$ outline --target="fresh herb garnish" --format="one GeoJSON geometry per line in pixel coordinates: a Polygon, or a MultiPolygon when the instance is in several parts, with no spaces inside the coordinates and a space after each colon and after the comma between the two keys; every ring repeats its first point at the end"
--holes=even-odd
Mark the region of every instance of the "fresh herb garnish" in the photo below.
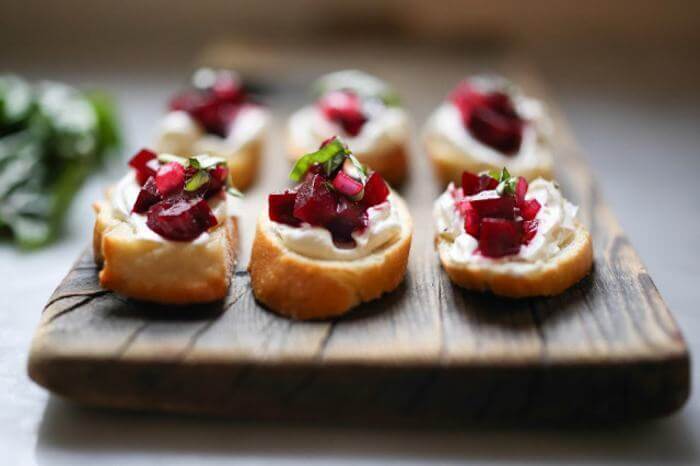
{"type": "Polygon", "coordinates": [[[209,182],[210,176],[206,170],[197,170],[194,175],[189,178],[185,184],[184,189],[185,191],[192,192],[196,191],[209,182]]]}
{"type": "Polygon", "coordinates": [[[0,230],[10,232],[19,246],[26,249],[38,248],[47,244],[58,236],[66,212],[77,191],[85,180],[119,144],[119,136],[113,104],[109,97],[101,93],[84,93],[62,83],[48,82],[32,85],[15,75],[0,75],[0,181],[0,230]]]}
{"type": "Polygon", "coordinates": [[[179,163],[185,167],[187,167],[189,162],[186,158],[178,156],[171,154],[158,154],[158,161],[164,164],[172,162],[176,162],[179,163]]]}
{"type": "Polygon", "coordinates": [[[207,154],[201,154],[196,156],[188,158],[189,166],[193,167],[197,169],[206,170],[214,167],[218,165],[224,164],[227,162],[222,158],[218,157],[214,157],[207,154]]]}
{"type": "Polygon", "coordinates": [[[352,155],[347,148],[338,138],[333,138],[332,140],[321,147],[318,151],[306,154],[297,160],[289,175],[290,179],[297,182],[301,181],[308,170],[315,164],[322,164],[326,175],[330,176],[343,162],[347,156],[352,155]]]}
{"type": "Polygon", "coordinates": [[[497,193],[501,195],[505,194],[514,195],[518,179],[517,177],[512,177],[506,168],[504,167],[500,173],[497,171],[491,171],[488,175],[500,182],[496,188],[497,193]]]}
{"type": "Polygon", "coordinates": [[[244,196],[239,190],[231,186],[227,187],[227,193],[231,195],[232,196],[239,198],[243,198],[244,196]]]}

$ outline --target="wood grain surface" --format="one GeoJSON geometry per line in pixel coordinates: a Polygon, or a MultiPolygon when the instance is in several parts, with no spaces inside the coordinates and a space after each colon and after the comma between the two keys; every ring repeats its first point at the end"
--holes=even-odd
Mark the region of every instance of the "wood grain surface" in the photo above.
{"type": "MultiPolygon", "coordinates": [[[[259,182],[247,195],[241,216],[242,234],[241,259],[229,294],[225,302],[183,309],[134,302],[100,288],[90,252],[81,256],[47,303],[30,352],[29,374],[37,383],[62,396],[91,405],[136,409],[233,416],[238,418],[373,422],[379,420],[418,423],[518,422],[529,423],[622,421],[666,415],[682,407],[689,394],[689,356],[679,329],[643,265],[602,198],[561,114],[546,95],[534,73],[510,61],[487,64],[488,68],[501,70],[548,103],[556,126],[555,147],[558,179],[566,195],[580,206],[580,214],[594,236],[595,264],[592,274],[563,295],[547,299],[509,300],[464,291],[452,285],[440,266],[433,246],[432,203],[441,190],[434,180],[415,132],[410,179],[400,190],[411,210],[416,226],[407,277],[398,290],[334,321],[297,322],[275,315],[255,303],[245,271],[257,212],[265,205],[265,193],[285,187],[288,168],[283,153],[283,119],[305,101],[304,88],[313,74],[340,67],[334,60],[317,56],[298,73],[263,81],[275,119],[259,182]]],[[[411,60],[373,61],[364,67],[393,81],[402,93],[418,127],[461,74],[482,67],[427,57],[430,67],[411,60]]],[[[216,49],[214,61],[246,69],[245,57],[216,49]]]]}

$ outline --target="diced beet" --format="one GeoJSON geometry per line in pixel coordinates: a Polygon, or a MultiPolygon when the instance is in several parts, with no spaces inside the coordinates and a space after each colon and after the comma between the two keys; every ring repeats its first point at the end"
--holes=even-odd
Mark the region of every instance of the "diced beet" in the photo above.
{"type": "Polygon", "coordinates": [[[155,175],[159,165],[157,159],[157,154],[151,150],[145,149],[141,149],[137,154],[132,157],[128,163],[136,172],[136,177],[139,184],[143,185],[150,177],[155,175]]]}
{"type": "Polygon", "coordinates": [[[520,206],[520,212],[522,216],[525,220],[534,220],[541,207],[540,203],[535,199],[531,199],[529,200],[524,200],[520,206]]]}
{"type": "Polygon", "coordinates": [[[484,218],[481,223],[479,242],[479,249],[482,254],[487,257],[496,258],[519,253],[521,244],[522,229],[520,222],[512,220],[492,218],[484,218]]]}
{"type": "Polygon", "coordinates": [[[465,231],[472,236],[479,239],[480,227],[480,218],[478,213],[473,207],[470,202],[466,201],[466,205],[463,210],[464,220],[465,218],[464,225],[465,231]]]}
{"type": "Polygon", "coordinates": [[[373,172],[369,177],[364,188],[364,195],[361,201],[364,206],[368,208],[381,203],[385,201],[389,195],[390,191],[385,181],[377,172],[373,172]]]}
{"type": "Polygon", "coordinates": [[[155,182],[157,189],[161,196],[166,197],[178,193],[183,190],[185,179],[185,169],[179,162],[170,162],[163,165],[159,168],[155,177],[155,182]]]}
{"type": "Polygon", "coordinates": [[[335,215],[324,225],[331,233],[334,241],[341,243],[347,243],[353,241],[352,232],[366,228],[368,221],[366,210],[357,204],[341,196],[339,197],[335,215]]]}
{"type": "Polygon", "coordinates": [[[188,91],[173,98],[170,103],[171,110],[181,110],[186,112],[202,126],[207,133],[214,134],[224,137],[228,134],[231,124],[237,115],[241,105],[242,104],[230,99],[223,99],[218,97],[215,93],[208,91],[188,91]]]}
{"type": "Polygon", "coordinates": [[[205,198],[207,198],[217,193],[222,190],[226,183],[228,176],[229,171],[226,165],[222,164],[218,164],[210,172],[209,170],[210,180],[206,189],[205,198]]]}
{"type": "Polygon", "coordinates": [[[464,81],[451,93],[450,99],[460,112],[464,125],[477,140],[507,155],[511,155],[517,152],[521,144],[524,121],[518,116],[511,98],[507,94],[500,92],[482,93],[469,84],[469,82],[464,81]]]}
{"type": "Polygon", "coordinates": [[[153,205],[162,200],[161,196],[157,189],[154,177],[150,177],[142,187],[132,208],[132,212],[139,213],[145,213],[153,205]]]}
{"type": "Polygon", "coordinates": [[[147,216],[147,224],[150,229],[167,239],[177,241],[190,241],[217,224],[217,220],[207,202],[200,198],[188,199],[180,197],[163,200],[149,209],[147,216]]]}
{"type": "Polygon", "coordinates": [[[314,175],[308,178],[299,186],[295,200],[293,213],[296,218],[315,226],[324,226],[334,215],[336,210],[337,200],[337,195],[327,186],[327,182],[322,175],[314,175]]]}
{"type": "Polygon", "coordinates": [[[284,193],[272,194],[268,195],[268,213],[270,220],[276,222],[298,227],[301,223],[301,221],[295,218],[293,213],[295,203],[296,193],[291,191],[285,191],[284,193]]]}
{"type": "Polygon", "coordinates": [[[516,184],[515,191],[516,204],[520,207],[524,201],[528,188],[528,184],[524,177],[519,177],[516,184]]]}
{"type": "Polygon", "coordinates": [[[356,93],[345,90],[331,91],[325,95],[318,101],[318,105],[325,117],[341,126],[345,132],[352,136],[357,136],[367,120],[361,109],[361,99],[356,93]]]}
{"type": "Polygon", "coordinates": [[[340,170],[333,179],[332,184],[335,189],[346,196],[351,197],[357,196],[363,189],[362,183],[354,179],[342,170],[340,170]]]}
{"type": "Polygon", "coordinates": [[[462,175],[462,187],[464,195],[468,196],[473,195],[478,193],[479,185],[479,176],[474,174],[470,172],[465,171],[462,175]]]}
{"type": "Polygon", "coordinates": [[[238,102],[242,100],[244,96],[244,91],[240,81],[236,76],[230,73],[224,73],[219,73],[211,89],[216,98],[222,101],[234,102],[238,102]]]}
{"type": "Polygon", "coordinates": [[[509,195],[499,196],[493,195],[495,196],[477,199],[471,199],[470,202],[472,206],[478,213],[481,218],[492,218],[513,219],[515,214],[515,198],[509,195]]]}
{"type": "Polygon", "coordinates": [[[497,180],[486,174],[479,175],[479,192],[486,190],[491,190],[496,189],[499,183],[497,180]]]}
{"type": "Polygon", "coordinates": [[[525,245],[529,244],[536,234],[538,226],[538,220],[526,220],[522,222],[522,235],[521,242],[525,245]]]}

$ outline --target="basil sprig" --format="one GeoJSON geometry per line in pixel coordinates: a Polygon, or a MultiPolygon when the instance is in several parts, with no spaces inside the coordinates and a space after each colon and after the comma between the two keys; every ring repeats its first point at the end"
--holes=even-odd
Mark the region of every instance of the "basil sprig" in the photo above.
{"type": "Polygon", "coordinates": [[[337,138],[335,138],[321,147],[318,151],[306,154],[297,160],[289,175],[290,179],[297,182],[301,181],[308,170],[315,164],[322,164],[325,172],[329,176],[344,162],[345,158],[351,155],[349,149],[337,138]]]}
{"type": "Polygon", "coordinates": [[[496,190],[499,195],[507,194],[514,195],[518,179],[517,177],[513,177],[508,171],[504,166],[500,173],[496,170],[490,171],[488,175],[495,179],[499,182],[496,190]]]}

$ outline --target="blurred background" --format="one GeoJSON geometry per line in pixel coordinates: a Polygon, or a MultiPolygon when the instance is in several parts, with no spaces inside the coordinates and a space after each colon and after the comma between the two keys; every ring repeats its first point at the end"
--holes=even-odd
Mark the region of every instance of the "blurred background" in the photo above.
{"type": "MultiPolygon", "coordinates": [[[[503,60],[521,63],[540,74],[567,116],[602,189],[681,326],[693,354],[700,354],[700,338],[698,245],[700,220],[696,189],[700,168],[700,2],[635,0],[582,2],[493,0],[398,0],[186,1],[78,1],[0,0],[0,72],[15,72],[31,80],[55,79],[83,89],[99,88],[114,96],[124,139],[119,161],[90,177],[73,202],[59,240],[38,252],[21,252],[9,243],[0,243],[0,289],[7,304],[0,310],[0,451],[11,452],[12,464],[89,462],[93,453],[123,464],[122,452],[168,456],[177,442],[179,454],[203,456],[235,455],[277,461],[292,458],[363,458],[367,461],[400,458],[433,463],[465,460],[510,462],[565,459],[580,463],[605,460],[632,464],[696,463],[700,454],[694,440],[700,437],[700,403],[694,395],[681,413],[654,423],[581,435],[564,432],[520,432],[440,433],[335,431],[231,426],[218,423],[161,421],[138,416],[86,413],[57,400],[29,382],[25,374],[26,352],[45,300],[89,240],[93,218],[90,205],[105,186],[123,172],[123,160],[147,141],[169,95],[183,84],[196,63],[224,60],[255,72],[260,62],[275,73],[273,81],[285,81],[303,90],[306,78],[287,63],[313,67],[319,48],[340,67],[399,62],[412,67],[449,63],[449,72],[435,65],[436,96],[445,95],[459,69],[483,68],[503,60]]],[[[388,73],[400,89],[412,77],[388,73]]]]}

